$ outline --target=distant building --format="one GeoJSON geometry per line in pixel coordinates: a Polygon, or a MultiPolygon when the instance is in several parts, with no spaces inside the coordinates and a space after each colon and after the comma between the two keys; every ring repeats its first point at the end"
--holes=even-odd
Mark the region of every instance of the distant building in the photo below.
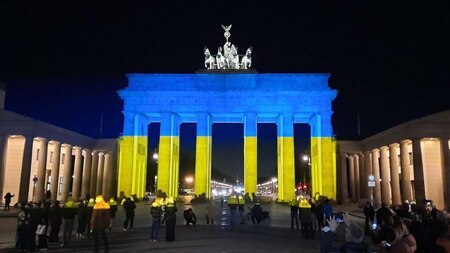
{"type": "Polygon", "coordinates": [[[50,191],[52,200],[66,200],[70,194],[75,200],[84,199],[88,193],[93,197],[97,194],[102,194],[108,198],[115,193],[117,140],[113,139],[95,139],[22,115],[4,109],[5,87],[0,85],[0,193],[1,197],[0,202],[4,201],[3,197],[8,191],[17,196],[12,201],[43,201],[46,192],[50,191]]]}
{"type": "Polygon", "coordinates": [[[398,205],[405,201],[415,201],[420,205],[424,199],[429,199],[439,208],[450,208],[450,152],[449,148],[450,130],[450,110],[442,112],[407,122],[360,141],[338,141],[337,145],[338,197],[339,202],[356,202],[362,200],[371,200],[371,189],[368,185],[368,175],[374,175],[373,197],[375,204],[379,206],[382,202],[391,205],[398,205]]]}

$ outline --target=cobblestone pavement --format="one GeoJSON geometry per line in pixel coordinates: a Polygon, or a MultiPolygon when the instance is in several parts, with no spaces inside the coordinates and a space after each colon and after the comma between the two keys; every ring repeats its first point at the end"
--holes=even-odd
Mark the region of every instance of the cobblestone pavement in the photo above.
{"type": "MultiPolygon", "coordinates": [[[[220,213],[217,225],[211,226],[205,224],[204,210],[207,204],[190,204],[178,203],[176,238],[174,242],[165,242],[165,228],[163,227],[159,230],[158,242],[149,242],[150,224],[149,203],[139,203],[136,212],[134,231],[121,231],[123,212],[120,208],[115,221],[113,231],[107,233],[111,252],[121,252],[129,250],[137,252],[218,252],[222,253],[237,252],[319,252],[321,233],[317,231],[315,239],[302,239],[300,230],[290,230],[290,215],[288,206],[279,204],[263,204],[263,209],[271,212],[271,224],[255,225],[251,224],[233,227],[229,226],[229,215],[228,208],[221,208],[220,203],[216,203],[220,213]],[[191,206],[198,217],[198,226],[186,226],[182,217],[183,210],[191,206]]],[[[17,252],[14,248],[15,227],[16,218],[1,217],[0,222],[0,252],[17,252]]],[[[49,244],[49,252],[93,252],[93,239],[81,238],[73,238],[70,248],[63,248],[56,244],[49,244]]],[[[355,221],[361,222],[360,218],[355,217],[355,221]]]]}

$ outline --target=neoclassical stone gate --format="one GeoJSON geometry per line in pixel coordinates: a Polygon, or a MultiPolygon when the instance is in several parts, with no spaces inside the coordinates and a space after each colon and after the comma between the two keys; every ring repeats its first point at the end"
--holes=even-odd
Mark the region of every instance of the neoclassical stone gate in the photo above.
{"type": "Polygon", "coordinates": [[[278,200],[287,201],[294,195],[295,183],[295,161],[293,128],[295,123],[308,123],[311,127],[311,159],[312,191],[334,198],[336,197],[336,159],[331,120],[332,112],[331,103],[338,93],[328,87],[329,74],[267,74],[218,72],[203,74],[128,74],[128,87],[118,92],[124,103],[124,130],[119,152],[118,194],[123,191],[127,196],[135,194],[139,197],[144,196],[146,181],[148,130],[148,123],[161,122],[159,146],[158,175],[157,187],[171,196],[177,196],[179,176],[179,131],[181,123],[197,123],[195,181],[195,190],[197,194],[205,193],[208,198],[211,194],[211,176],[212,124],[217,123],[244,123],[244,187],[246,192],[256,192],[257,178],[257,123],[275,123],[277,126],[278,200]]]}

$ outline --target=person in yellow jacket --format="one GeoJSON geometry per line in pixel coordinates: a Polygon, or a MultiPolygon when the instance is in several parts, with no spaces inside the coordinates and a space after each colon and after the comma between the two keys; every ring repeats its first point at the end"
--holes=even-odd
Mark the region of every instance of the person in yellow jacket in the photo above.
{"type": "Polygon", "coordinates": [[[166,233],[165,237],[166,241],[174,241],[175,239],[175,234],[176,216],[177,208],[174,201],[173,197],[168,197],[166,206],[165,210],[166,214],[166,233]]]}
{"type": "Polygon", "coordinates": [[[238,197],[238,208],[240,216],[240,224],[243,225],[244,223],[244,219],[243,221],[244,215],[244,209],[246,201],[245,200],[244,196],[241,194],[239,194],[238,197]]]}
{"type": "Polygon", "coordinates": [[[296,197],[295,196],[291,198],[289,203],[291,216],[291,229],[294,229],[294,222],[295,220],[296,228],[299,229],[299,222],[298,218],[299,214],[299,204],[296,197]]]}
{"type": "Polygon", "coordinates": [[[233,226],[236,224],[236,222],[235,224],[237,214],[238,198],[235,192],[232,192],[229,198],[228,205],[230,209],[230,225],[233,226]]]}
{"type": "Polygon", "coordinates": [[[306,198],[302,198],[299,205],[299,213],[301,225],[301,229],[302,235],[304,239],[313,238],[314,238],[314,232],[312,229],[312,219],[311,206],[306,198]]]}
{"type": "Polygon", "coordinates": [[[101,234],[104,244],[105,252],[108,252],[108,244],[106,235],[105,230],[109,227],[110,221],[110,204],[106,203],[101,195],[96,196],[96,202],[93,209],[93,213],[91,218],[91,222],[93,233],[95,244],[94,252],[98,252],[99,244],[99,234],[101,234]]]}
{"type": "Polygon", "coordinates": [[[112,228],[113,222],[115,218],[117,210],[118,210],[118,204],[115,198],[116,197],[111,197],[108,204],[110,205],[110,220],[109,229],[111,232],[112,228]]]}

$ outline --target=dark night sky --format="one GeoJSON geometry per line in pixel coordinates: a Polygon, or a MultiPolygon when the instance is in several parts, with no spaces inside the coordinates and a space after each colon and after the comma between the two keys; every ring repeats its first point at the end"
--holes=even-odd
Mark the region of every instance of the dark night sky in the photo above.
{"type": "Polygon", "coordinates": [[[214,51],[224,40],[221,25],[233,24],[231,41],[238,46],[241,54],[249,45],[254,47],[253,60],[255,68],[261,73],[306,72],[331,72],[330,86],[340,92],[333,104],[334,114],[333,119],[334,131],[339,139],[358,139],[372,135],[402,122],[450,108],[449,90],[450,76],[450,2],[445,0],[427,1],[391,1],[387,3],[376,1],[285,1],[153,1],[85,1],[0,1],[0,80],[8,85],[6,109],[20,113],[94,137],[115,137],[122,132],[122,102],[115,92],[127,85],[124,74],[133,72],[154,73],[193,73],[203,65],[203,47],[207,46],[214,51]],[[361,135],[357,132],[357,113],[360,113],[361,135]],[[99,130],[100,114],[104,117],[103,134],[99,130]]]}

